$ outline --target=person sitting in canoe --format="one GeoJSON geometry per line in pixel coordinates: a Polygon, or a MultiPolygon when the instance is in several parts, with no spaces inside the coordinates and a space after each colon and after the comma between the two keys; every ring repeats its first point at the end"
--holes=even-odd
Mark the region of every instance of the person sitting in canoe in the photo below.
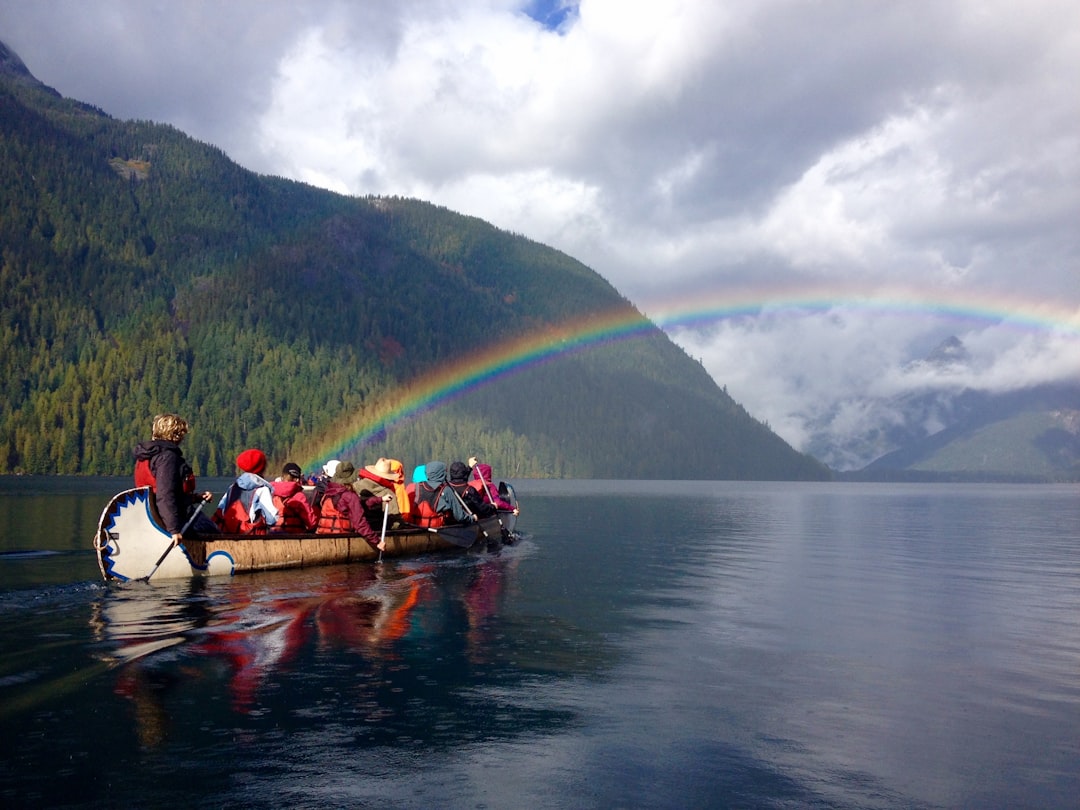
{"type": "MultiPolygon", "coordinates": [[[[316,531],[320,534],[343,533],[352,533],[362,536],[373,548],[377,548],[381,537],[373,529],[367,519],[365,512],[365,503],[352,487],[356,477],[355,466],[349,462],[340,462],[328,482],[322,503],[316,531]]],[[[381,511],[382,498],[372,496],[368,501],[373,509],[377,505],[381,511]]],[[[393,496],[385,495],[386,500],[393,496]]]]}
{"type": "Polygon", "coordinates": [[[314,493],[312,497],[312,505],[317,517],[321,509],[321,505],[324,498],[328,484],[341,463],[339,459],[332,459],[322,465],[321,472],[313,479],[314,493]]]}
{"type": "Polygon", "coordinates": [[[359,470],[359,476],[352,486],[365,504],[376,503],[377,513],[368,508],[367,515],[369,522],[374,519],[381,520],[382,505],[385,501],[389,517],[392,521],[407,520],[411,508],[405,488],[403,471],[401,463],[382,457],[374,464],[365,466],[359,470]],[[374,495],[380,499],[377,503],[370,500],[374,495]],[[382,498],[386,495],[390,495],[389,501],[382,498]]]}
{"type": "MultiPolygon", "coordinates": [[[[213,496],[208,490],[198,494],[194,472],[184,458],[179,445],[190,429],[186,420],[176,414],[168,413],[155,416],[152,423],[152,440],[138,444],[132,449],[135,460],[134,479],[136,487],[149,486],[154,495],[158,513],[165,528],[170,534],[174,544],[179,543],[182,538],[181,531],[194,511],[213,496]]],[[[211,520],[201,513],[192,522],[192,531],[199,533],[216,533],[217,528],[211,520]]]]}
{"type": "Polygon", "coordinates": [[[506,511],[513,511],[515,515],[520,513],[518,508],[502,497],[500,490],[494,485],[492,477],[492,469],[490,465],[472,458],[470,485],[479,492],[485,502],[493,505],[496,509],[506,511]]]}
{"type": "Polygon", "coordinates": [[[416,489],[419,484],[427,481],[426,464],[420,464],[414,468],[410,482],[405,487],[406,492],[410,505],[410,511],[415,517],[416,509],[416,489]]]}
{"type": "Polygon", "coordinates": [[[226,490],[213,516],[213,521],[224,533],[263,534],[279,522],[278,510],[273,501],[271,484],[260,476],[267,464],[266,455],[260,450],[252,448],[244,451],[237,456],[236,463],[241,472],[234,483],[226,490]]]}
{"type": "Polygon", "coordinates": [[[489,517],[495,513],[496,509],[492,504],[486,503],[480,493],[469,484],[470,469],[464,462],[456,461],[449,466],[447,487],[470,515],[476,518],[482,518],[489,517]]]}
{"type": "Polygon", "coordinates": [[[288,462],[283,467],[281,476],[271,484],[274,503],[278,508],[281,519],[274,530],[298,533],[313,531],[317,523],[317,517],[304,491],[302,484],[303,474],[299,465],[294,462],[288,462]]]}
{"type": "Polygon", "coordinates": [[[447,486],[446,464],[440,461],[431,461],[424,465],[426,480],[416,482],[413,497],[415,506],[412,521],[417,525],[427,528],[431,528],[451,524],[472,522],[473,517],[466,508],[447,486]]]}
{"type": "Polygon", "coordinates": [[[403,521],[408,521],[411,516],[411,501],[407,491],[404,476],[404,466],[400,460],[390,458],[388,460],[391,473],[394,478],[394,490],[400,512],[400,516],[403,521]]]}

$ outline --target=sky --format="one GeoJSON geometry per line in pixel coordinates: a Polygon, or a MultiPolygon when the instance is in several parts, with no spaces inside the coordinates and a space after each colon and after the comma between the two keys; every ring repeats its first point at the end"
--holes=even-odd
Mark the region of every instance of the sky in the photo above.
{"type": "MultiPolygon", "coordinates": [[[[244,167],[355,195],[382,194],[422,198],[556,247],[589,265],[656,321],[740,403],[799,449],[844,441],[900,416],[888,403],[903,394],[965,387],[995,391],[1080,377],[1080,6],[1075,0],[679,0],[391,0],[298,2],[294,0],[0,0],[0,37],[42,82],[117,117],[164,121],[219,147],[244,167]],[[945,366],[917,362],[950,334],[962,338],[967,361],[945,366]]],[[[830,457],[841,469],[871,460],[830,457]]]]}

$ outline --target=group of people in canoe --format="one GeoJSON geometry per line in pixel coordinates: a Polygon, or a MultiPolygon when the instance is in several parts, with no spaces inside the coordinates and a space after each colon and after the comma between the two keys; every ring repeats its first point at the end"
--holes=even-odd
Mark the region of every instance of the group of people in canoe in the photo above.
{"type": "Polygon", "coordinates": [[[175,545],[188,529],[197,533],[353,533],[377,547],[381,538],[374,525],[433,527],[456,524],[465,524],[496,514],[498,510],[516,511],[516,506],[506,499],[506,486],[492,482],[490,465],[471,457],[467,463],[432,461],[414,468],[411,482],[406,483],[401,461],[383,458],[358,470],[351,462],[334,459],[323,465],[322,472],[306,485],[303,470],[294,462],[286,463],[273,482],[264,477],[268,462],[264,453],[255,447],[242,451],[235,460],[240,473],[221,498],[211,518],[200,511],[203,503],[212,499],[211,492],[198,492],[192,467],[185,460],[179,446],[189,429],[187,421],[175,414],[161,414],[153,419],[151,440],[139,443],[134,449],[136,486],[149,486],[153,490],[159,516],[175,545]]]}

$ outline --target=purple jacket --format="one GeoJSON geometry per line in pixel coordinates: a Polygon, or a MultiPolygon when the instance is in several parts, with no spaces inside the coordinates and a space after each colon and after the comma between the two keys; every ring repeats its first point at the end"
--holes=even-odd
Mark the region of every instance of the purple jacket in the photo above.
{"type": "Polygon", "coordinates": [[[481,494],[485,502],[493,504],[499,510],[512,511],[514,506],[501,497],[496,485],[491,481],[492,471],[491,466],[485,463],[477,463],[473,469],[470,485],[477,489],[481,494]]]}

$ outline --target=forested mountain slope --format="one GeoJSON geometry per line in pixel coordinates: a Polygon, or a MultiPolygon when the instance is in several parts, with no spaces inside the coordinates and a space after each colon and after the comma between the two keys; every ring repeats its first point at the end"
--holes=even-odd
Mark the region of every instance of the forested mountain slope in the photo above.
{"type": "Polygon", "coordinates": [[[194,425],[184,449],[201,475],[231,474],[238,450],[258,445],[278,464],[290,457],[310,465],[332,446],[360,464],[388,453],[409,465],[476,454],[491,460],[499,476],[795,479],[828,477],[828,469],[789,446],[751,416],[598,275],[567,255],[484,223],[419,201],[393,198],[351,198],[243,170],[218,149],[154,122],[120,121],[40,85],[5,46],[0,46],[0,472],[119,474],[131,470],[130,446],[147,436],[152,414],[167,410],[184,414],[194,425]],[[512,363],[499,379],[426,407],[394,408],[411,381],[527,336],[573,344],[570,326],[599,318],[630,326],[535,364],[512,363]],[[348,442],[365,424],[381,426],[361,447],[348,442]]]}

